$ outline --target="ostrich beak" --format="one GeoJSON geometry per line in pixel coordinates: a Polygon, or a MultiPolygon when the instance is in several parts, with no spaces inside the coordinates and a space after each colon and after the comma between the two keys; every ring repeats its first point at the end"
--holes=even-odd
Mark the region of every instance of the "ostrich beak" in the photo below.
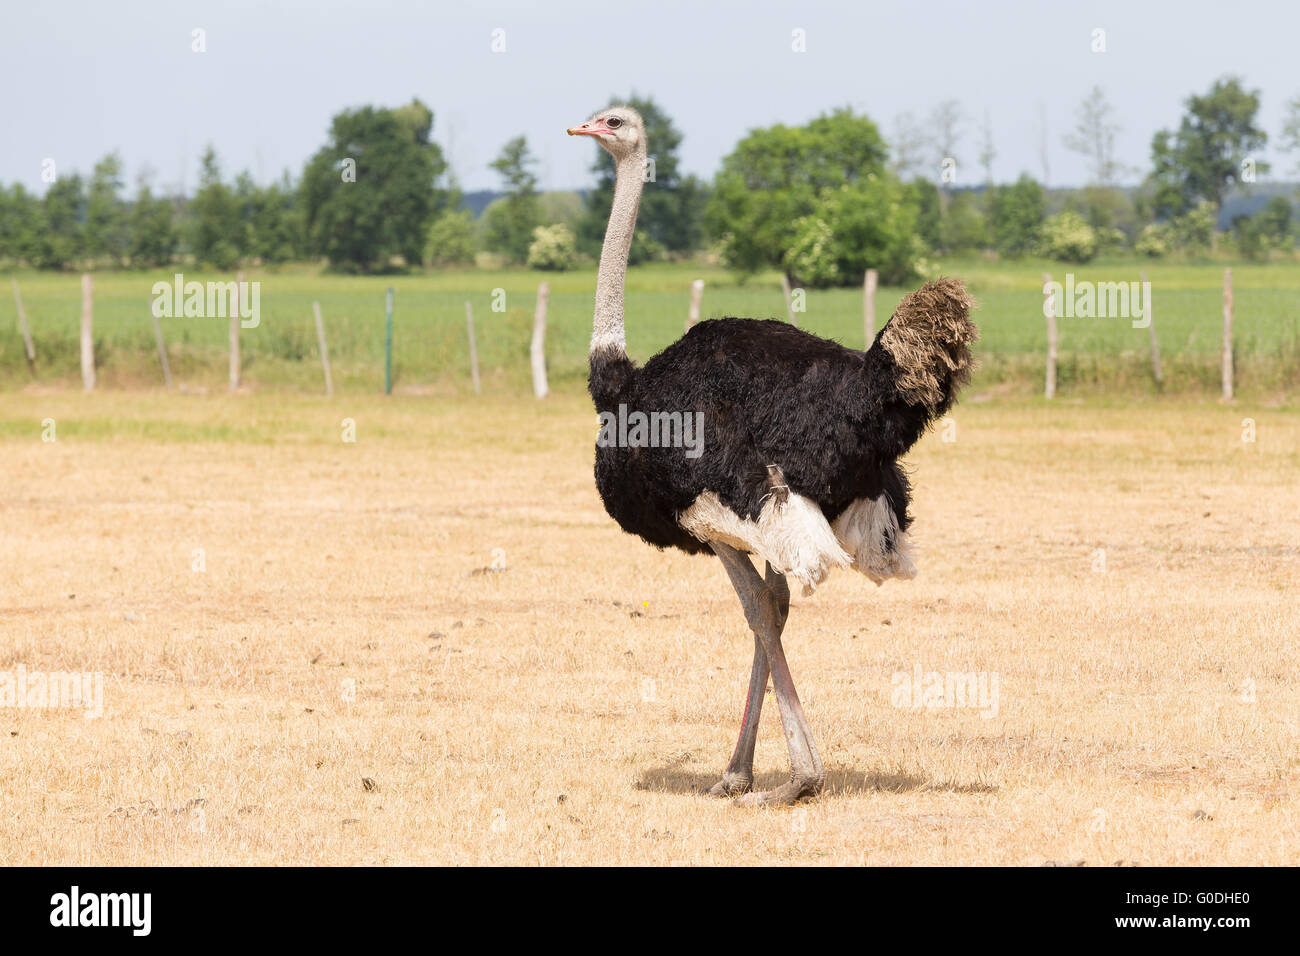
{"type": "Polygon", "coordinates": [[[589,135],[593,136],[606,135],[613,132],[598,125],[600,121],[590,121],[577,126],[568,128],[567,132],[569,136],[580,135],[589,135]]]}

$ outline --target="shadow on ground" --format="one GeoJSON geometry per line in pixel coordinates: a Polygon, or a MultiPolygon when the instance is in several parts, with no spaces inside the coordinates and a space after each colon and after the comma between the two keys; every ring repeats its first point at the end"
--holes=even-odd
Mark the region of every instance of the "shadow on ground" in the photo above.
{"type": "MultiPolygon", "coordinates": [[[[936,780],[898,770],[884,770],[864,771],[848,769],[830,769],[827,774],[824,796],[850,795],[877,792],[941,792],[967,794],[993,793],[999,789],[994,785],[979,781],[970,783],[936,780]]],[[[678,793],[699,793],[709,788],[721,778],[721,769],[707,772],[687,770],[679,766],[664,766],[645,771],[633,784],[636,790],[678,793]]],[[[787,775],[769,771],[755,776],[754,790],[768,790],[786,782],[787,775]]]]}

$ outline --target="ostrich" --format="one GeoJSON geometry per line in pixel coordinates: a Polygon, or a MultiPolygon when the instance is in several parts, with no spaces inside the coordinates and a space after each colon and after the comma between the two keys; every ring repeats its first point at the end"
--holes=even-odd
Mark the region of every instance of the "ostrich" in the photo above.
{"type": "Polygon", "coordinates": [[[721,559],[755,637],[752,668],[738,742],[721,779],[705,792],[746,805],[782,805],[818,794],[826,773],[788,668],[781,638],[789,609],[789,576],[811,593],[833,567],[853,567],[876,582],[916,575],[907,540],[909,484],[898,462],[969,380],[976,327],[968,318],[973,302],[958,279],[939,279],[906,296],[867,352],[856,351],[775,320],[725,318],[701,322],[639,369],[625,354],[624,285],[647,157],[646,129],[636,110],[617,105],[566,132],[593,137],[616,161],[616,184],[598,269],[588,388],[604,423],[630,410],[646,413],[702,415],[703,443],[693,457],[669,441],[611,439],[604,428],[596,445],[595,482],[608,514],[626,531],[661,549],[672,547],[694,554],[712,551],[721,559]],[[789,782],[767,792],[753,792],[753,760],[761,707],[770,674],[788,747],[789,782]],[[761,576],[748,555],[766,562],[761,576]]]}

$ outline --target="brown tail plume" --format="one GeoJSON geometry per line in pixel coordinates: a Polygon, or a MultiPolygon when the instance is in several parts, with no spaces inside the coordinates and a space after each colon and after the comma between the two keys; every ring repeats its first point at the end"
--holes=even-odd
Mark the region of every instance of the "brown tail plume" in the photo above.
{"type": "Polygon", "coordinates": [[[950,405],[961,387],[969,382],[974,365],[969,346],[978,339],[978,328],[969,318],[975,302],[960,279],[944,277],[926,284],[903,299],[878,337],[878,344],[891,355],[901,374],[894,385],[909,403],[923,405],[933,413],[950,405]]]}

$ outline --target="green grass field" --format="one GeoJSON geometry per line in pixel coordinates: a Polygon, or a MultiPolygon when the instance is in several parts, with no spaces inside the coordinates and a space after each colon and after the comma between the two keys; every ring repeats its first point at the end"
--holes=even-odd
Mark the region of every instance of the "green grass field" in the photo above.
{"type": "MultiPolygon", "coordinates": [[[[394,370],[396,388],[463,389],[469,386],[464,302],[473,303],[485,387],[498,391],[527,389],[529,343],[538,282],[551,285],[547,354],[553,387],[579,388],[584,375],[595,275],[593,265],[566,274],[473,270],[370,277],[339,276],[296,265],[280,271],[249,270],[247,278],[261,282],[261,326],[243,332],[244,381],[253,386],[319,390],[322,382],[310,303],[321,301],[337,387],[345,391],[383,389],[384,289],[391,285],[396,293],[394,370]],[[505,310],[493,312],[494,290],[503,289],[505,310]]],[[[1041,262],[994,263],[967,259],[943,263],[935,270],[964,277],[978,299],[982,336],[977,387],[999,384],[1026,394],[1040,388],[1046,330],[1042,313],[1041,274],[1073,272],[1077,281],[1135,281],[1143,269],[1152,283],[1155,319],[1169,390],[1216,394],[1221,333],[1223,265],[1110,261],[1077,268],[1041,262]]],[[[775,272],[742,282],[722,268],[684,264],[635,267],[629,274],[627,316],[629,350],[642,360],[674,340],[683,330],[692,278],[705,279],[704,315],[784,316],[784,303],[775,272]]],[[[1300,384],[1300,270],[1293,264],[1234,264],[1238,382],[1243,393],[1287,393],[1300,384]]],[[[162,383],[149,311],[153,283],[172,273],[101,272],[95,276],[95,337],[99,382],[108,387],[146,387],[162,383]]],[[[1146,332],[1123,318],[1061,319],[1061,387],[1062,393],[1151,392],[1146,332]]],[[[38,354],[34,379],[41,384],[74,385],[78,379],[79,275],[20,272],[17,277],[38,354]]],[[[227,322],[221,318],[166,318],[162,322],[176,379],[190,387],[220,387],[227,377],[227,322]]],[[[864,345],[861,289],[808,291],[801,326],[855,347],[864,345]]],[[[0,294],[0,389],[30,384],[10,288],[0,294]]],[[[887,287],[878,296],[877,323],[883,322],[907,289],[887,287]]],[[[227,280],[231,277],[185,270],[185,280],[227,280]]]]}

